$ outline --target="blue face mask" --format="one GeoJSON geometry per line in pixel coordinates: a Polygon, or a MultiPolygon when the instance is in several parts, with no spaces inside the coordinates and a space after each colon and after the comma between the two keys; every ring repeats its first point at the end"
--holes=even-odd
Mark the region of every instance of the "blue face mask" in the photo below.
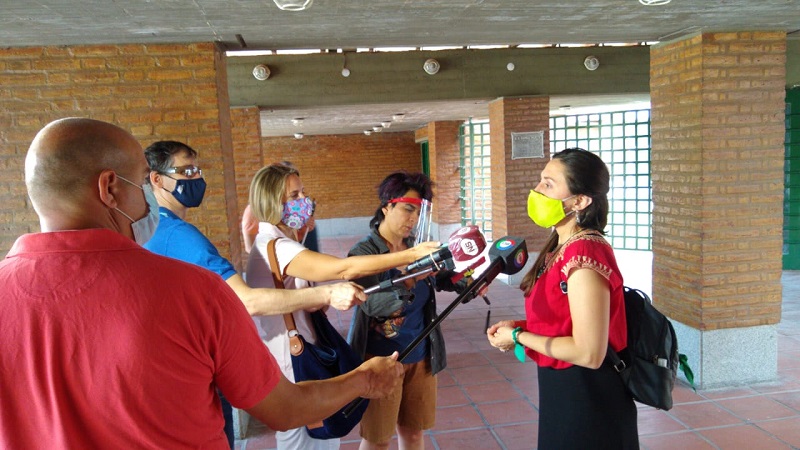
{"type": "Polygon", "coordinates": [[[202,202],[207,184],[203,178],[198,178],[196,179],[186,179],[176,180],[176,188],[170,193],[184,206],[190,208],[199,206],[202,202]]]}

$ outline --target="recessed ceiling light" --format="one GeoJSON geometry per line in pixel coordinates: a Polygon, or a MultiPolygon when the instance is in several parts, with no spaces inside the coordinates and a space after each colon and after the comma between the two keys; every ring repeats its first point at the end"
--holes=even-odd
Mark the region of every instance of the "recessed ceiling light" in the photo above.
{"type": "Polygon", "coordinates": [[[440,70],[440,66],[439,62],[435,59],[430,59],[426,60],[423,65],[423,69],[427,74],[432,75],[436,74],[440,70]]]}
{"type": "Polygon", "coordinates": [[[302,11],[307,9],[311,7],[313,3],[313,0],[273,0],[279,9],[286,11],[302,11]]]}
{"type": "Polygon", "coordinates": [[[252,72],[253,76],[259,81],[263,81],[269,78],[271,72],[269,68],[266,64],[260,64],[255,66],[252,72]]]}

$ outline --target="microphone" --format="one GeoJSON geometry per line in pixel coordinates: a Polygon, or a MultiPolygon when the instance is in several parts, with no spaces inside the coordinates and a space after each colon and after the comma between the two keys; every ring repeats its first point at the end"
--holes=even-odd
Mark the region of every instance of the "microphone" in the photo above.
{"type": "Polygon", "coordinates": [[[406,269],[407,272],[416,272],[422,269],[430,267],[438,267],[445,261],[451,259],[453,256],[451,250],[445,246],[434,252],[409,264],[406,269]]]}
{"type": "MultiPolygon", "coordinates": [[[[488,255],[490,260],[486,269],[449,305],[432,321],[426,325],[422,332],[410,343],[406,347],[398,356],[398,361],[402,362],[422,341],[428,337],[431,333],[459,304],[468,302],[486,287],[501,273],[508,275],[512,275],[522,270],[528,259],[527,249],[525,240],[520,237],[506,236],[495,242],[489,250],[488,255]]],[[[344,408],[342,412],[345,417],[349,417],[365,399],[357,398],[344,408]]],[[[487,314],[487,329],[489,319],[487,314]]]]}
{"type": "MultiPolygon", "coordinates": [[[[489,262],[487,266],[479,275],[473,284],[478,284],[474,293],[478,292],[488,285],[501,273],[508,275],[512,275],[520,271],[526,265],[528,258],[527,246],[524,238],[510,236],[506,236],[493,243],[488,253],[489,262]]],[[[475,295],[464,297],[463,303],[469,302],[475,295]]],[[[484,295],[484,300],[490,304],[488,300],[484,295]]]]}
{"type": "Polygon", "coordinates": [[[445,261],[452,258],[457,262],[468,262],[483,252],[486,247],[486,241],[477,225],[469,225],[461,228],[452,234],[448,240],[448,245],[408,265],[406,269],[407,272],[414,272],[432,266],[436,268],[445,261]]]}
{"type": "MultiPolygon", "coordinates": [[[[438,270],[455,270],[455,261],[460,262],[469,262],[484,251],[486,247],[486,241],[478,227],[473,225],[463,227],[452,234],[448,241],[448,245],[408,265],[406,270],[408,273],[398,277],[385,280],[378,284],[368,287],[363,291],[367,295],[387,289],[408,279],[438,270]]],[[[469,267],[473,268],[481,264],[484,260],[469,267]]],[[[457,282],[460,278],[452,281],[457,282]]]]}
{"type": "Polygon", "coordinates": [[[489,260],[489,264],[479,277],[485,279],[489,283],[501,273],[508,275],[513,275],[520,271],[526,265],[528,258],[527,246],[523,237],[506,236],[493,243],[488,253],[489,260]]]}
{"type": "Polygon", "coordinates": [[[489,255],[490,261],[499,260],[501,265],[500,273],[511,275],[518,273],[526,265],[528,258],[527,246],[523,237],[505,236],[493,244],[489,251],[489,255]]]}

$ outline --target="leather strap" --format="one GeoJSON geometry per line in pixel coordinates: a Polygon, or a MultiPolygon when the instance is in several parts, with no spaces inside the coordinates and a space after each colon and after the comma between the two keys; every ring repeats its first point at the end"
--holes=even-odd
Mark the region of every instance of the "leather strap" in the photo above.
{"type": "MultiPolygon", "coordinates": [[[[289,340],[290,353],[295,356],[299,356],[303,352],[304,348],[303,342],[297,329],[292,313],[283,314],[284,322],[288,332],[289,340]]],[[[275,247],[276,247],[277,238],[268,242],[267,247],[268,257],[274,283],[276,288],[281,289],[285,289],[282,277],[280,273],[275,247]]]]}

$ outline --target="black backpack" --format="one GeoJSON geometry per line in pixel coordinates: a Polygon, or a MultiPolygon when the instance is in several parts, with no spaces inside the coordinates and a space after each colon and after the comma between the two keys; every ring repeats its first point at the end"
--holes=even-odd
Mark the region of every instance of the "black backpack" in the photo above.
{"type": "Polygon", "coordinates": [[[678,369],[680,366],[693,388],[693,377],[690,369],[686,363],[686,356],[679,353],[676,335],[671,322],[653,306],[649,297],[641,290],[624,287],[624,297],[627,327],[628,346],[618,354],[609,346],[607,355],[620,375],[629,393],[638,402],[664,410],[668,410],[673,406],[672,393],[678,369]]]}

